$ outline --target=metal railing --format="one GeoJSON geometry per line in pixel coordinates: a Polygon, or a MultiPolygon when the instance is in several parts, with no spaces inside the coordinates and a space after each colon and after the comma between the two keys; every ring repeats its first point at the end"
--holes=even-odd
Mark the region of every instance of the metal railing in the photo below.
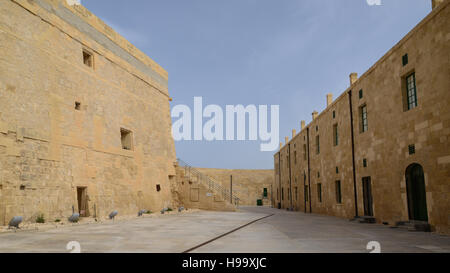
{"type": "Polygon", "coordinates": [[[230,190],[225,188],[218,182],[214,179],[204,174],[184,161],[178,158],[177,162],[180,167],[184,168],[185,176],[191,181],[200,183],[207,187],[216,194],[221,194],[224,200],[226,200],[230,202],[236,206],[239,206],[239,200],[240,200],[237,196],[230,192],[230,190]]]}

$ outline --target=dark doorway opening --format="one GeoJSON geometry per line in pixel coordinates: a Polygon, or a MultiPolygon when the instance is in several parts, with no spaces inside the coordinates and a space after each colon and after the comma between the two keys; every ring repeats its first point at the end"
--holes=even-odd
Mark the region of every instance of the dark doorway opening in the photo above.
{"type": "Polygon", "coordinates": [[[77,195],[78,207],[78,211],[80,215],[80,217],[89,217],[89,209],[88,202],[87,187],[77,187],[77,195]]]}
{"type": "Polygon", "coordinates": [[[363,191],[364,213],[365,216],[374,216],[373,213],[373,202],[371,184],[371,178],[369,177],[364,177],[363,179],[362,177],[363,191]]]}
{"type": "Polygon", "coordinates": [[[406,187],[407,191],[408,209],[410,221],[411,220],[423,221],[428,222],[428,217],[426,195],[425,182],[423,169],[421,165],[414,163],[407,167],[406,172],[406,187]]]}

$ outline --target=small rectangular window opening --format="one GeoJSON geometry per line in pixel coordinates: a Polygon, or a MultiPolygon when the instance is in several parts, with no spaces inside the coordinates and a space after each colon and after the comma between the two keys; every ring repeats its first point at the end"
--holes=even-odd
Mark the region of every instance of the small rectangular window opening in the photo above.
{"type": "Polygon", "coordinates": [[[92,68],[93,66],[93,57],[92,53],[89,52],[85,50],[83,50],[83,63],[87,66],[92,68]]]}
{"type": "Polygon", "coordinates": [[[125,150],[133,150],[133,143],[132,132],[128,130],[121,128],[120,133],[121,131],[121,138],[122,148],[125,150]]]}
{"type": "Polygon", "coordinates": [[[409,154],[411,155],[415,154],[415,145],[409,145],[408,148],[409,154]]]}
{"type": "Polygon", "coordinates": [[[402,56],[402,62],[403,66],[407,65],[408,63],[408,54],[406,54],[402,56]]]}

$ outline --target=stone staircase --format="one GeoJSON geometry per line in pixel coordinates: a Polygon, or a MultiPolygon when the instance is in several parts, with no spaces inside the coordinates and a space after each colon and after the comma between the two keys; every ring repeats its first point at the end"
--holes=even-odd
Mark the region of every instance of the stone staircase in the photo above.
{"type": "Polygon", "coordinates": [[[399,221],[401,222],[397,222],[394,228],[398,228],[403,229],[410,231],[416,231],[427,232],[431,232],[431,226],[427,222],[421,221],[399,221]]]}
{"type": "Polygon", "coordinates": [[[231,194],[229,189],[225,189],[220,183],[216,181],[212,178],[202,173],[198,170],[180,159],[177,159],[178,167],[184,168],[185,178],[189,181],[195,182],[201,184],[206,187],[216,195],[228,201],[236,207],[238,207],[240,199],[232,193],[231,194]]]}

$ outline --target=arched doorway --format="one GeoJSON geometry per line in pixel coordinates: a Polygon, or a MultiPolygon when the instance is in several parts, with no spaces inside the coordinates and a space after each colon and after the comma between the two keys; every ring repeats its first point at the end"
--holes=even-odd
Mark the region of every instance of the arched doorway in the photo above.
{"type": "Polygon", "coordinates": [[[406,172],[406,184],[408,205],[409,217],[410,220],[423,221],[428,221],[428,216],[426,198],[426,194],[424,174],[422,166],[418,164],[414,163],[407,167],[406,172]]]}

